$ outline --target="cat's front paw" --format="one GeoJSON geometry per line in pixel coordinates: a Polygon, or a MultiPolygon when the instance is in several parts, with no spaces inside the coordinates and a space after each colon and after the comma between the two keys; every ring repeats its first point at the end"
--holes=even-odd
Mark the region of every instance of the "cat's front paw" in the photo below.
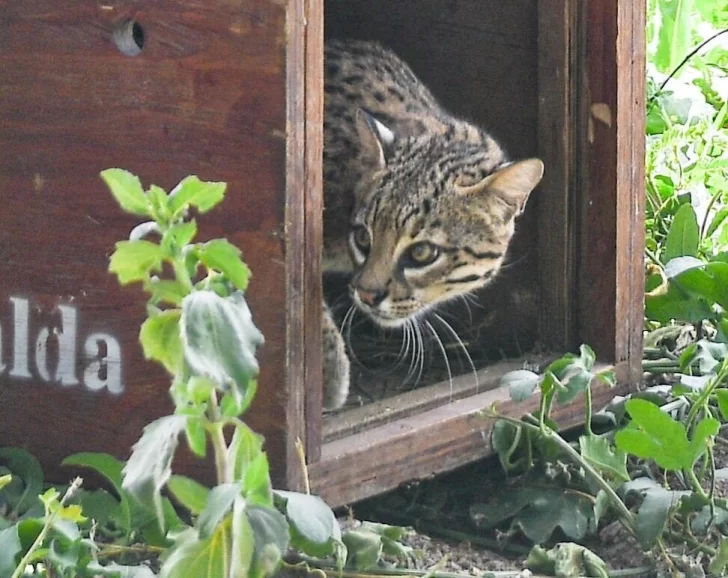
{"type": "Polygon", "coordinates": [[[346,352],[344,340],[328,309],[324,303],[322,324],[323,338],[323,376],[324,380],[323,399],[323,405],[325,410],[334,410],[343,406],[348,398],[350,379],[350,362],[346,352]]]}

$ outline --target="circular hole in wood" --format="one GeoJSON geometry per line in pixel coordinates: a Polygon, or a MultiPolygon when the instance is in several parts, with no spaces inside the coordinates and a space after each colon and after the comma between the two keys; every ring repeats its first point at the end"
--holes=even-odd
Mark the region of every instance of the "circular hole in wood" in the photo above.
{"type": "Polygon", "coordinates": [[[117,26],[113,34],[113,40],[120,52],[128,56],[135,56],[142,52],[145,41],[145,36],[143,27],[136,20],[126,20],[117,26]]]}

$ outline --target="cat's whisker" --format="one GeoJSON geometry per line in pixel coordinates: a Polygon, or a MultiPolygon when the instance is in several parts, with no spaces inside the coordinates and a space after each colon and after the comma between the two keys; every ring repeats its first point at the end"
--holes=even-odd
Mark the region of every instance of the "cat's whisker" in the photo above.
{"type": "Polygon", "coordinates": [[[410,356],[410,361],[408,371],[403,381],[403,385],[407,383],[412,377],[416,368],[416,364],[415,363],[417,350],[414,329],[412,320],[408,319],[405,324],[405,328],[407,344],[407,348],[404,355],[408,355],[410,347],[412,347],[412,352],[410,356]]]}
{"type": "Polygon", "coordinates": [[[423,373],[425,360],[425,344],[423,334],[416,318],[412,318],[412,326],[416,337],[417,353],[417,362],[416,366],[419,366],[418,374],[413,386],[413,389],[419,383],[423,373]]]}
{"type": "Polygon", "coordinates": [[[432,333],[435,339],[438,344],[443,356],[447,369],[450,388],[450,402],[452,401],[453,389],[453,382],[451,369],[449,361],[446,350],[439,335],[435,329],[429,321],[425,320],[425,323],[432,333]]]}
{"type": "Polygon", "coordinates": [[[351,333],[353,320],[358,311],[356,305],[352,304],[349,308],[342,322],[340,330],[341,334],[346,336],[347,351],[351,359],[358,365],[363,368],[367,368],[359,359],[354,351],[354,347],[352,345],[351,333]]]}
{"type": "Polygon", "coordinates": [[[475,381],[476,393],[479,391],[479,377],[475,366],[471,356],[467,348],[460,337],[450,324],[444,320],[441,316],[436,313],[433,313],[434,317],[436,317],[445,327],[457,341],[468,360],[472,370],[475,381]]]}

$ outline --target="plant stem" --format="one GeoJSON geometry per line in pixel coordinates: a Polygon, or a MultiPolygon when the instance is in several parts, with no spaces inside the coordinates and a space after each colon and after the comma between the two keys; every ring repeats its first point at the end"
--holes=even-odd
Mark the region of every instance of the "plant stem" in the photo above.
{"type": "Polygon", "coordinates": [[[59,512],[70,498],[82,484],[82,479],[77,476],[73,481],[64,494],[59,503],[59,507],[53,513],[49,512],[48,507],[45,508],[45,521],[42,529],[26,553],[18,564],[11,578],[20,578],[24,573],[31,560],[34,553],[41,547],[51,528],[59,512]]]}
{"type": "Polygon", "coordinates": [[[694,421],[698,413],[707,403],[709,398],[717,388],[728,376],[728,356],[722,362],[719,371],[701,391],[697,399],[690,408],[686,421],[686,430],[690,432],[694,421]]]}
{"type": "Polygon", "coordinates": [[[576,464],[584,469],[584,470],[592,479],[608,496],[612,504],[618,512],[626,528],[632,535],[636,536],[636,523],[633,515],[606,480],[567,442],[556,432],[547,426],[544,431],[539,427],[517,419],[508,416],[495,413],[493,417],[504,420],[517,426],[526,428],[536,433],[542,433],[554,441],[571,459],[576,464]]]}
{"type": "Polygon", "coordinates": [[[232,474],[232,470],[227,459],[227,444],[224,435],[224,424],[221,420],[217,397],[217,392],[213,391],[210,396],[208,410],[209,428],[215,456],[216,472],[218,484],[229,483],[233,483],[232,474]]]}

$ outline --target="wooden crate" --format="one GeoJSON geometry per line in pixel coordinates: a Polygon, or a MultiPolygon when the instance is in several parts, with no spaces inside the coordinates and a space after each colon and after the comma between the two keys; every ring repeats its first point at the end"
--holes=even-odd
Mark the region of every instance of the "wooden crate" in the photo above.
{"type": "MultiPolygon", "coordinates": [[[[119,287],[105,269],[115,241],[125,236],[136,220],[120,213],[97,174],[115,165],[139,174],[144,182],[170,187],[187,174],[230,183],[224,207],[200,221],[203,236],[227,236],[242,249],[254,273],[249,295],[255,319],[265,334],[259,395],[247,419],[265,437],[276,484],[300,488],[303,475],[293,447],[297,437],[305,440],[311,486],[334,506],[368,496],[409,480],[454,468],[489,453],[488,426],[476,412],[508,394],[495,387],[502,372],[519,367],[523,360],[507,360],[480,371],[479,389],[469,375],[325,418],[321,416],[320,268],[323,39],[325,35],[381,39],[407,60],[450,110],[488,126],[514,156],[540,155],[548,170],[520,223],[514,250],[530,256],[524,275],[508,278],[483,298],[504,304],[515,290],[531,291],[539,308],[523,313],[500,305],[497,327],[514,326],[525,342],[537,342],[557,353],[590,342],[601,360],[616,365],[623,389],[641,377],[643,206],[644,0],[511,0],[398,0],[249,0],[76,2],[63,8],[50,0],[34,0],[6,6],[0,25],[0,199],[0,444],[28,447],[58,480],[69,475],[56,466],[67,453],[106,450],[124,459],[144,424],[170,410],[165,375],[142,358],[136,335],[145,311],[140,290],[119,287]]],[[[579,423],[581,405],[557,410],[564,426],[579,423]]],[[[209,480],[210,468],[182,458],[179,466],[209,480]]],[[[503,403],[502,410],[517,414],[532,406],[503,403]]],[[[615,391],[597,390],[595,403],[606,401],[615,391]]]]}

